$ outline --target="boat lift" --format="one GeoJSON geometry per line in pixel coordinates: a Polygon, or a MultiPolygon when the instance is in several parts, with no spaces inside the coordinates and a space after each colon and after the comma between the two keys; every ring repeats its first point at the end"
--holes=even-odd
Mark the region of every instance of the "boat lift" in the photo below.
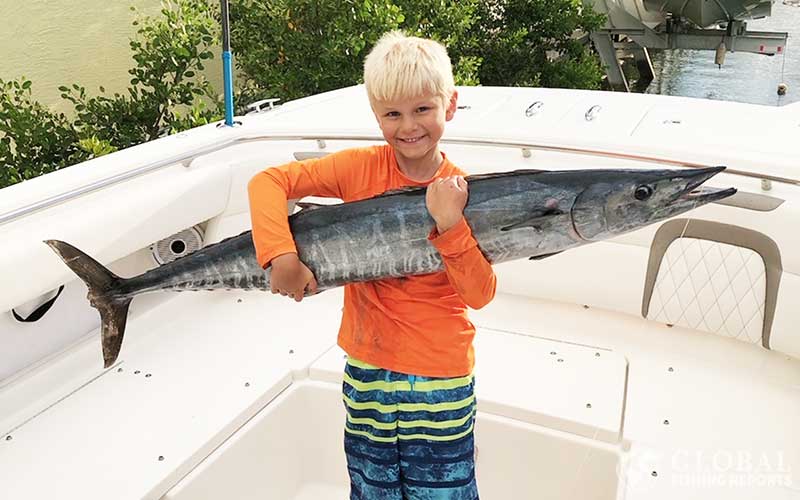
{"type": "Polygon", "coordinates": [[[687,49],[715,51],[715,63],[721,65],[727,52],[747,52],[768,55],[781,55],[785,52],[788,32],[748,31],[746,20],[771,16],[772,0],[764,0],[754,4],[741,0],[584,0],[585,4],[590,5],[595,11],[606,15],[607,21],[602,29],[593,32],[587,36],[594,44],[606,69],[610,88],[617,91],[631,91],[630,86],[622,70],[619,54],[633,58],[641,77],[637,87],[644,87],[652,81],[654,75],[648,49],[687,49]]]}

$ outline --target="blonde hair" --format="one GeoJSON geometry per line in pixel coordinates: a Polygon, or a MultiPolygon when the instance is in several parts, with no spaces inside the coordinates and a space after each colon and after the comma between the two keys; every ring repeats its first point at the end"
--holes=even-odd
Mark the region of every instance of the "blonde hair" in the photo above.
{"type": "Polygon", "coordinates": [[[455,89],[450,59],[444,46],[433,40],[407,36],[399,31],[392,31],[383,35],[365,59],[364,68],[364,81],[371,105],[377,100],[389,101],[419,96],[430,93],[441,96],[444,102],[450,98],[455,89]]]}

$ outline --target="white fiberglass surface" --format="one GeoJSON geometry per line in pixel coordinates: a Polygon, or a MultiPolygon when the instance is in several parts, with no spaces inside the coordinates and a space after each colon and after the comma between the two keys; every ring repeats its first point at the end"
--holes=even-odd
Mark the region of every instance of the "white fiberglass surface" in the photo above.
{"type": "MultiPolygon", "coordinates": [[[[265,498],[290,499],[340,500],[347,497],[348,483],[344,458],[342,423],[345,417],[339,386],[330,383],[305,381],[294,385],[249,422],[229,440],[164,496],[162,500],[261,499],[265,498]]],[[[590,498],[600,500],[616,498],[619,454],[617,448],[587,439],[479,411],[476,427],[477,460],[476,469],[481,497],[491,499],[529,498],[574,500],[590,498]]]]}

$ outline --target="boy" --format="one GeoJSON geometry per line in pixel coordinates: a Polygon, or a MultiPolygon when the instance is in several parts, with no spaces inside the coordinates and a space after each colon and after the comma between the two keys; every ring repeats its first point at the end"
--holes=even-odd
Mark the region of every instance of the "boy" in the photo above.
{"type": "Polygon", "coordinates": [[[447,499],[470,500],[479,498],[475,479],[473,428],[475,405],[472,374],[474,325],[467,318],[466,307],[481,308],[494,297],[496,281],[490,264],[481,253],[463,214],[469,192],[461,172],[438,150],[445,123],[453,118],[458,103],[450,62],[444,47],[435,42],[392,32],[382,37],[365,60],[364,79],[370,103],[387,145],[341,151],[321,158],[271,168],[256,175],[249,183],[253,236],[259,263],[264,267],[271,265],[271,291],[301,301],[305,291],[316,292],[314,275],[298,258],[287,220],[287,199],[312,195],[338,197],[347,202],[367,198],[404,186],[427,186],[426,205],[435,223],[428,238],[442,256],[445,272],[345,285],[343,316],[337,343],[348,353],[343,382],[343,397],[346,409],[345,448],[351,484],[350,499],[447,499]]]}

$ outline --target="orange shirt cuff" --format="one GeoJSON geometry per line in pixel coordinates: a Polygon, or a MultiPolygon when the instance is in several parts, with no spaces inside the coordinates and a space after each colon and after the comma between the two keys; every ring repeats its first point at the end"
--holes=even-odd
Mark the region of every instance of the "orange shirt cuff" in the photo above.
{"type": "Polygon", "coordinates": [[[458,223],[440,235],[435,226],[427,237],[443,257],[455,257],[478,245],[472,235],[471,228],[463,216],[458,223]]]}
{"type": "Polygon", "coordinates": [[[258,261],[262,268],[262,269],[266,269],[271,262],[274,258],[287,253],[297,253],[296,246],[293,244],[284,244],[273,248],[267,253],[258,257],[258,261]]]}

